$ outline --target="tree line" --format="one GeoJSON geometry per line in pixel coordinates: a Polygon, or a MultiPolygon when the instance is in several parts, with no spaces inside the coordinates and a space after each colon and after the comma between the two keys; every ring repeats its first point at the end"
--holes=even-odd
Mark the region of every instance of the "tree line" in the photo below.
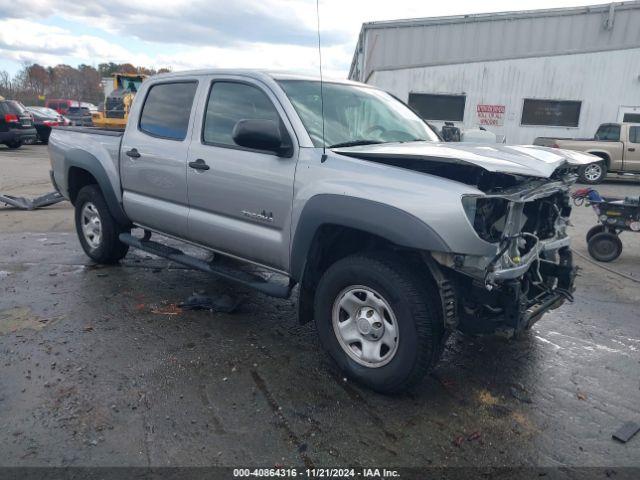
{"type": "Polygon", "coordinates": [[[98,64],[97,68],[84,64],[74,67],[62,64],[51,67],[47,67],[37,64],[25,64],[13,77],[6,71],[0,70],[0,96],[10,99],[18,100],[27,105],[44,105],[45,99],[50,98],[62,98],[88,102],[99,105],[104,101],[103,87],[101,81],[103,77],[111,77],[113,73],[134,73],[150,75],[169,72],[167,68],[156,70],[144,67],[137,67],[129,63],[119,64],[111,62],[98,64]]]}

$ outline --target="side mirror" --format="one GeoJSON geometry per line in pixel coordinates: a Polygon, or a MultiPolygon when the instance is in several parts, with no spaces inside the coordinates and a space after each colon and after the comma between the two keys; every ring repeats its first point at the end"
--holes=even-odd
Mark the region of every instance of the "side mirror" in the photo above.
{"type": "Polygon", "coordinates": [[[237,122],[234,127],[232,133],[232,138],[237,145],[247,148],[269,151],[273,152],[279,156],[290,156],[293,152],[289,139],[282,135],[279,123],[273,120],[255,119],[244,119],[237,122]]]}

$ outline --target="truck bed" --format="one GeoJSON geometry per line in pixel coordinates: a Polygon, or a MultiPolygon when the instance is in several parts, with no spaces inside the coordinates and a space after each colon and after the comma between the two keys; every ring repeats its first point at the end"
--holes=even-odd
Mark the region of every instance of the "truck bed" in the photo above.
{"type": "Polygon", "coordinates": [[[63,126],[59,127],[54,127],[55,130],[71,131],[81,133],[93,134],[100,135],[120,137],[124,134],[124,128],[120,129],[111,129],[96,127],[69,126],[68,126],[63,126]]]}
{"type": "Polygon", "coordinates": [[[50,135],[48,147],[53,169],[53,179],[63,196],[69,199],[69,191],[67,183],[68,171],[81,156],[85,161],[93,164],[102,171],[116,189],[116,195],[120,201],[119,152],[124,130],[119,130],[91,127],[71,126],[69,127],[54,127],[50,135]]]}

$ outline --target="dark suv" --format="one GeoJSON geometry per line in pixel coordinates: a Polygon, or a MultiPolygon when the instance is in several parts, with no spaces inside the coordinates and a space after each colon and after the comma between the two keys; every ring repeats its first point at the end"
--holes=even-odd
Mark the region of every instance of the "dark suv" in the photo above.
{"type": "Polygon", "coordinates": [[[0,100],[0,142],[12,149],[18,148],[28,141],[35,141],[36,137],[36,130],[33,124],[33,119],[31,115],[20,102],[12,100],[0,100]]]}

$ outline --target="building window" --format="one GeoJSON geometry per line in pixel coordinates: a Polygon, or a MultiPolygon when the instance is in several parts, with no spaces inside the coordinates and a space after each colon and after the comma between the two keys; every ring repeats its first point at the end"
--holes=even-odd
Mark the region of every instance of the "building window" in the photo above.
{"type": "Polygon", "coordinates": [[[448,95],[436,94],[410,93],[408,103],[423,119],[428,120],[453,121],[462,122],[464,118],[466,96],[462,95],[448,95]]]}
{"type": "Polygon", "coordinates": [[[640,113],[625,113],[623,118],[623,122],[628,123],[640,123],[640,113]]]}
{"type": "Polygon", "coordinates": [[[544,126],[578,127],[581,107],[581,101],[556,100],[524,99],[521,122],[521,125],[544,126]]]}

